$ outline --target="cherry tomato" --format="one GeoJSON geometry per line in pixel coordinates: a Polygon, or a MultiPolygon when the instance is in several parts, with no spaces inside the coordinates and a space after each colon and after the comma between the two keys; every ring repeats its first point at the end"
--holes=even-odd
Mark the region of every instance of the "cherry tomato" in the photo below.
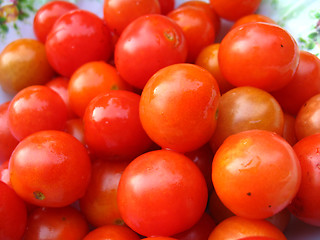
{"type": "Polygon", "coordinates": [[[288,240],[285,236],[279,229],[269,222],[265,220],[250,219],[237,216],[232,217],[228,218],[216,226],[210,235],[208,240],[226,240],[224,239],[233,240],[238,240],[245,237],[253,237],[259,236],[264,237],[268,237],[275,240],[288,240]]]}
{"type": "Polygon", "coordinates": [[[105,239],[112,240],[138,240],[140,239],[138,235],[133,231],[129,228],[125,226],[111,225],[105,225],[95,229],[88,234],[82,239],[85,240],[107,240],[105,239]]]}
{"type": "Polygon", "coordinates": [[[55,92],[48,87],[45,86],[35,85],[26,88],[20,91],[12,100],[8,108],[9,126],[12,133],[16,139],[21,140],[33,133],[43,130],[63,130],[67,119],[67,108],[61,97],[55,92]]]}
{"type": "Polygon", "coordinates": [[[295,133],[298,141],[307,136],[309,136],[315,134],[320,133],[320,93],[316,95],[312,97],[307,101],[304,104],[300,109],[296,117],[295,126],[295,133]]]}
{"type": "Polygon", "coordinates": [[[109,30],[104,21],[94,14],[85,10],[79,10],[81,9],[71,11],[65,14],[58,19],[49,34],[45,46],[49,62],[56,71],[63,76],[71,77],[72,73],[82,65],[88,62],[101,60],[106,61],[110,58],[113,48],[110,30],[109,30]]]}
{"type": "Polygon", "coordinates": [[[244,16],[254,13],[258,8],[260,6],[261,0],[252,0],[248,1],[238,0],[227,1],[223,0],[210,0],[210,3],[214,9],[218,14],[221,17],[228,20],[234,21],[244,16]]]}
{"type": "Polygon", "coordinates": [[[289,210],[297,217],[303,221],[311,225],[320,226],[320,208],[318,202],[320,195],[318,190],[320,185],[320,166],[319,162],[320,158],[320,134],[313,134],[315,135],[308,136],[302,139],[294,145],[294,149],[300,161],[302,172],[302,179],[301,184],[299,190],[297,194],[290,205],[289,210]]]}
{"type": "Polygon", "coordinates": [[[234,88],[234,86],[232,85],[225,79],[220,70],[218,59],[218,53],[220,45],[219,43],[215,43],[207,46],[201,50],[196,59],[195,64],[204,68],[210,72],[214,77],[217,81],[221,94],[222,94],[234,88]]]}
{"type": "Polygon", "coordinates": [[[86,149],[79,141],[70,135],[61,131],[48,130],[35,133],[22,140],[15,149],[9,161],[9,168],[11,184],[18,195],[26,201],[35,205],[50,207],[62,207],[70,204],[83,196],[88,185],[91,173],[91,163],[86,149]]]}
{"type": "Polygon", "coordinates": [[[17,194],[4,182],[0,181],[0,222],[0,239],[7,240],[20,240],[25,230],[27,219],[27,213],[25,204],[21,198],[17,196],[17,194]]]}
{"type": "Polygon", "coordinates": [[[69,83],[68,89],[70,105],[73,110],[78,116],[83,117],[86,108],[90,101],[95,97],[110,90],[131,90],[130,86],[120,77],[115,67],[102,61],[93,61],[85,64],[78,68],[72,76],[69,83]]]}
{"type": "Polygon", "coordinates": [[[83,215],[78,211],[72,207],[68,206],[67,207],[55,208],[36,208],[28,217],[27,227],[24,236],[23,240],[55,240],[59,239],[78,240],[82,240],[85,235],[89,232],[89,227],[87,222],[83,215]]]}
{"type": "Polygon", "coordinates": [[[284,116],[281,107],[272,95],[265,91],[258,88],[250,87],[238,87],[230,90],[221,97],[219,105],[218,119],[216,129],[211,139],[210,143],[214,152],[218,148],[227,137],[238,132],[254,129],[266,130],[274,132],[280,135],[283,133],[284,121],[284,116]]]}
{"type": "Polygon", "coordinates": [[[269,217],[279,212],[288,206],[298,191],[301,180],[301,169],[299,161],[293,149],[285,140],[275,133],[263,130],[249,130],[229,136],[219,148],[214,157],[212,168],[212,181],[217,194],[223,203],[235,214],[244,217],[257,219],[261,219],[269,217]]]}
{"type": "Polygon", "coordinates": [[[276,24],[276,22],[270,18],[266,16],[259,14],[248,14],[250,15],[246,15],[238,19],[232,26],[232,28],[235,28],[239,26],[247,23],[256,22],[263,22],[267,23],[276,24]]]}
{"type": "Polygon", "coordinates": [[[188,229],[198,222],[205,210],[208,196],[206,182],[199,168],[188,158],[182,154],[167,150],[158,150],[149,152],[141,155],[132,161],[124,171],[120,179],[118,190],[118,206],[122,217],[125,223],[131,228],[138,233],[145,236],[171,236],[188,229]]]}
{"type": "Polygon", "coordinates": [[[196,240],[194,239],[201,240],[208,240],[208,238],[210,234],[216,225],[215,224],[212,218],[206,213],[204,213],[200,220],[193,226],[189,229],[181,233],[174,235],[174,237],[180,240],[196,240]]]}
{"type": "Polygon", "coordinates": [[[9,128],[9,124],[8,109],[10,102],[5,102],[0,105],[0,164],[8,160],[9,160],[11,154],[14,149],[17,145],[18,144],[18,140],[13,136],[9,128]]]}
{"type": "Polygon", "coordinates": [[[38,40],[44,43],[45,43],[47,36],[52,28],[57,19],[66,13],[72,10],[78,9],[77,5],[74,4],[69,2],[63,1],[53,1],[43,4],[37,11],[34,17],[33,25],[33,29],[36,36],[38,40]]]}
{"type": "Polygon", "coordinates": [[[297,44],[292,36],[285,30],[277,25],[259,22],[245,24],[235,28],[228,32],[221,42],[218,58],[221,72],[228,81],[235,86],[253,86],[268,91],[274,91],[283,87],[291,81],[296,71],[299,61],[299,52],[297,44]]]}
{"type": "Polygon", "coordinates": [[[277,240],[274,238],[262,236],[255,236],[251,237],[240,238],[237,240],[277,240]]]}
{"type": "Polygon", "coordinates": [[[202,49],[208,45],[213,43],[215,39],[215,27],[213,23],[211,18],[206,13],[206,11],[198,7],[190,6],[180,6],[167,14],[167,16],[174,20],[181,28],[186,38],[188,49],[187,62],[194,63],[199,53],[202,49]]]}
{"type": "Polygon", "coordinates": [[[54,72],[48,61],[44,45],[39,41],[32,39],[19,39],[8,44],[0,54],[0,83],[2,87],[3,91],[11,94],[15,94],[24,88],[33,85],[39,84],[43,84],[50,80],[54,73],[54,72]]]}
{"type": "Polygon", "coordinates": [[[108,224],[116,224],[120,225],[124,223],[120,215],[117,203],[117,190],[121,175],[125,168],[129,164],[126,162],[111,162],[104,159],[98,159],[93,162],[92,167],[92,176],[87,190],[84,196],[80,200],[80,206],[81,210],[84,214],[88,220],[93,226],[98,227],[108,224]]]}
{"type": "Polygon", "coordinates": [[[139,17],[128,25],[121,35],[115,47],[115,63],[116,67],[123,79],[132,85],[140,89],[142,89],[151,76],[162,68],[177,63],[181,63],[185,62],[187,55],[187,45],[185,37],[181,28],[170,18],[162,15],[153,14],[139,17]]]}
{"type": "Polygon", "coordinates": [[[216,126],[216,116],[218,104],[220,97],[219,87],[216,81],[208,71],[198,66],[191,64],[175,64],[159,70],[148,82],[142,92],[140,104],[140,116],[143,127],[152,140],[163,148],[167,148],[181,152],[193,151],[208,142],[214,131],[216,126]]]}
{"type": "Polygon", "coordinates": [[[53,90],[57,93],[58,93],[66,105],[67,107],[68,115],[68,119],[70,119],[76,117],[76,116],[72,109],[71,108],[69,100],[68,87],[69,81],[67,78],[61,77],[56,77],[45,84],[45,85],[53,90]]]}
{"type": "Polygon", "coordinates": [[[305,51],[301,50],[300,53],[300,59],[298,67],[296,72],[291,81],[285,86],[279,90],[271,93],[277,100],[285,111],[293,115],[296,115],[305,102],[315,95],[320,93],[320,59],[315,55],[305,51]]]}

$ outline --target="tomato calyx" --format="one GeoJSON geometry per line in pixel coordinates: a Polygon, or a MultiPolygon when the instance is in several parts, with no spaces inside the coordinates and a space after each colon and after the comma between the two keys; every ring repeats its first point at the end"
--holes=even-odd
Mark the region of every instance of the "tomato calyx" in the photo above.
{"type": "Polygon", "coordinates": [[[44,200],[46,198],[44,194],[45,193],[43,193],[39,191],[34,191],[33,193],[34,197],[38,200],[44,200]]]}

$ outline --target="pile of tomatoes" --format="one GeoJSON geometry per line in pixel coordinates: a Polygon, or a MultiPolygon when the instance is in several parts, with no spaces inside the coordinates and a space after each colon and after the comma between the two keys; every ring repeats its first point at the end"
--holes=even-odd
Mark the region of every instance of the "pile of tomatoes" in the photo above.
{"type": "Polygon", "coordinates": [[[37,39],[20,39],[8,44],[0,54],[0,83],[3,90],[13,96],[12,101],[0,104],[0,240],[35,239],[133,240],[138,239],[169,240],[179,239],[216,240],[286,240],[284,232],[292,214],[304,222],[316,226],[320,226],[320,88],[320,60],[315,55],[299,49],[293,37],[271,19],[255,13],[260,4],[260,0],[245,1],[235,0],[188,1],[175,8],[174,0],[104,0],[104,19],[69,2],[52,1],[39,9],[34,18],[34,31],[37,39]],[[221,18],[235,22],[229,32],[217,40],[222,28],[221,18]]]}

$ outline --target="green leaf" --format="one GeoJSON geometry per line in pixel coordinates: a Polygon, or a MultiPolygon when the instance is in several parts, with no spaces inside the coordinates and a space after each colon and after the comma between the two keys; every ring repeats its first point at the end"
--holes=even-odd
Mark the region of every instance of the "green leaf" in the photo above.
{"type": "Polygon", "coordinates": [[[2,24],[6,22],[6,18],[4,17],[0,17],[0,24],[2,24]]]}
{"type": "Polygon", "coordinates": [[[310,41],[310,43],[309,41],[307,45],[306,43],[306,47],[308,50],[312,50],[315,46],[316,44],[312,41],[310,41]]]}
{"type": "Polygon", "coordinates": [[[309,34],[308,37],[310,39],[316,39],[318,35],[318,33],[317,32],[313,32],[309,34]]]}
{"type": "Polygon", "coordinates": [[[314,18],[320,19],[320,12],[316,12],[314,16],[316,17],[314,18]]]}
{"type": "Polygon", "coordinates": [[[304,38],[300,37],[299,37],[298,41],[302,43],[306,44],[307,42],[304,38]]]}
{"type": "Polygon", "coordinates": [[[8,26],[4,24],[2,25],[0,25],[0,27],[2,31],[2,32],[7,33],[9,30],[8,26]]]}

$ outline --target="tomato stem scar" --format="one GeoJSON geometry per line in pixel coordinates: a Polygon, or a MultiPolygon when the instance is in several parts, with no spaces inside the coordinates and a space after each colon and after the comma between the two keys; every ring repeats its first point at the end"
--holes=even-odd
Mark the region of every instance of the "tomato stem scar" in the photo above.
{"type": "Polygon", "coordinates": [[[33,193],[34,197],[39,200],[44,200],[45,199],[45,195],[41,192],[40,191],[36,191],[34,192],[33,193]]]}

